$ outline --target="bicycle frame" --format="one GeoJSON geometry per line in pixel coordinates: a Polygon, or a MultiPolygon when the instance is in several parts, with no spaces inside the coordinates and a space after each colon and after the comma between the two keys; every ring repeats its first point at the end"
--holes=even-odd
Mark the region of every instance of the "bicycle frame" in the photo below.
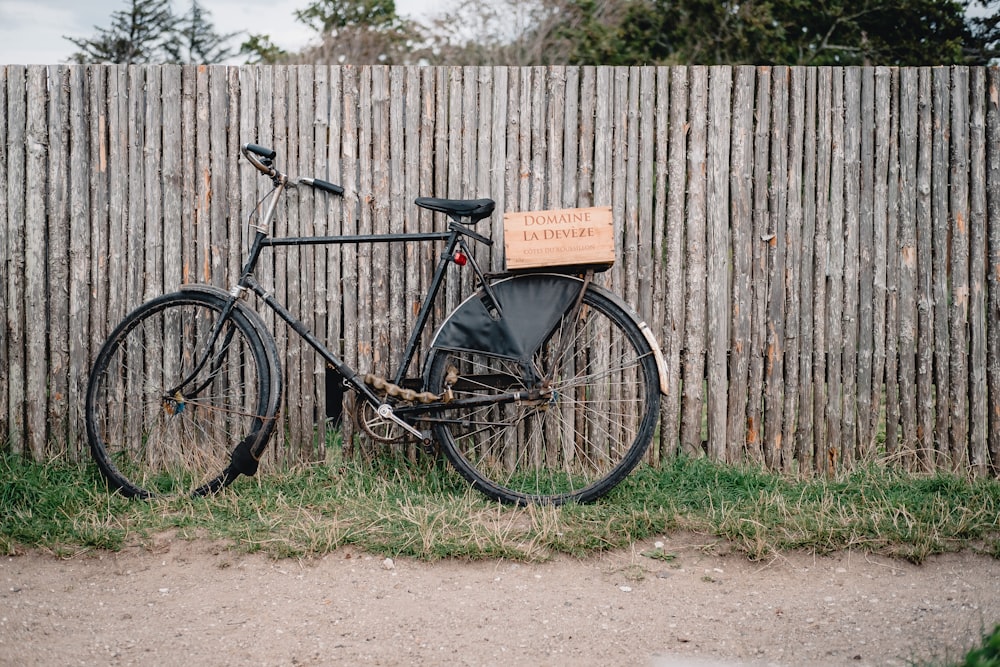
{"type": "MultiPolygon", "coordinates": [[[[267,231],[274,216],[277,203],[288,185],[287,178],[276,171],[273,198],[254,235],[246,262],[242,269],[236,285],[230,292],[230,299],[211,336],[213,341],[218,337],[236,302],[248,290],[254,293],[319,354],[351,388],[358,392],[383,418],[388,419],[423,440],[430,437],[396,415],[391,405],[384,402],[368,385],[358,372],[341,359],[310,331],[308,327],[267,291],[255,278],[254,271],[263,250],[271,247],[314,245],[345,245],[349,244],[446,241],[445,249],[439,258],[430,285],[424,298],[392,383],[400,386],[416,354],[418,344],[428,322],[432,307],[446,278],[446,269],[458,253],[463,254],[475,273],[481,285],[498,311],[501,307],[493,296],[486,276],[470,251],[466,236],[491,246],[492,240],[473,231],[454,218],[449,223],[448,231],[435,232],[333,236],[270,237],[267,231]]],[[[545,395],[544,389],[491,397],[486,402],[493,404],[540,398],[545,395]]],[[[427,413],[443,407],[439,401],[405,409],[408,414],[427,413]]],[[[483,400],[450,401],[447,406],[478,405],[483,400]]],[[[195,376],[209,360],[203,358],[190,377],[195,376]]],[[[190,378],[179,385],[185,387],[190,378]]],[[[224,345],[219,354],[226,354],[224,345]]]]}

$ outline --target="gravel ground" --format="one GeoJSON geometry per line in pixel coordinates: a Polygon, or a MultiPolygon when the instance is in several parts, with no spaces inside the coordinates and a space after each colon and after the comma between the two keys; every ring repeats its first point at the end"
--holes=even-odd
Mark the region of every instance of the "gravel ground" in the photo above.
{"type": "Polygon", "coordinates": [[[220,544],[160,538],[152,548],[132,548],[119,553],[87,552],[67,559],[36,551],[0,560],[0,665],[311,665],[344,664],[401,665],[907,665],[919,660],[957,658],[1000,620],[1000,561],[968,552],[935,557],[920,566],[881,557],[846,552],[827,557],[786,553],[766,562],[752,562],[698,536],[677,535],[622,551],[582,560],[561,557],[542,563],[389,560],[346,549],[315,559],[277,560],[235,552],[220,544]]]}

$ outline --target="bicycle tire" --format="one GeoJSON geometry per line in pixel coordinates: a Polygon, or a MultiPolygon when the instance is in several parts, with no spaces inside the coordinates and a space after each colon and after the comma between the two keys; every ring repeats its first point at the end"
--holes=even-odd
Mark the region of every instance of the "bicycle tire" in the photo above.
{"type": "Polygon", "coordinates": [[[207,357],[203,353],[213,327],[219,319],[227,302],[227,294],[203,287],[164,295],[145,303],[126,316],[101,347],[89,380],[86,407],[86,425],[92,457],[111,487],[127,497],[202,495],[217,492],[232,482],[240,473],[254,474],[257,460],[273,430],[281,391],[280,374],[272,339],[265,333],[257,316],[237,302],[207,357]],[[200,359],[209,359],[183,388],[177,387],[192,374],[200,359]],[[247,451],[256,452],[248,467],[247,451]]]}
{"type": "MultiPolygon", "coordinates": [[[[631,472],[640,461],[654,435],[659,412],[659,382],[655,356],[636,319],[616,297],[592,284],[583,295],[581,314],[574,325],[564,313],[555,328],[531,357],[536,378],[554,370],[548,399],[482,407],[446,408],[433,417],[435,435],[452,466],[475,487],[491,498],[510,504],[591,502],[606,494],[631,472]]],[[[522,362],[488,352],[436,348],[428,362],[427,389],[437,393],[450,393],[451,400],[488,396],[532,389],[522,362]]]]}

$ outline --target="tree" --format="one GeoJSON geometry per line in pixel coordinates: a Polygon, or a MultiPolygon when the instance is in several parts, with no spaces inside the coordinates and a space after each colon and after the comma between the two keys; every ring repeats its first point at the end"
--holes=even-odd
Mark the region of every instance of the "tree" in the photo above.
{"type": "Polygon", "coordinates": [[[510,66],[564,64],[573,50],[571,44],[562,37],[569,14],[563,11],[563,3],[559,0],[462,0],[431,22],[430,39],[422,53],[423,58],[432,64],[491,65],[506,65],[510,66]]]}
{"type": "Polygon", "coordinates": [[[203,64],[218,63],[233,55],[233,50],[228,43],[239,33],[230,33],[222,36],[216,32],[214,27],[208,19],[210,12],[202,7],[198,0],[192,0],[187,14],[179,21],[176,33],[179,39],[171,45],[171,54],[176,62],[203,64]]]}
{"type": "Polygon", "coordinates": [[[273,43],[270,36],[261,34],[250,34],[246,40],[242,43],[239,52],[241,56],[245,56],[247,64],[276,64],[286,59],[289,55],[285,50],[273,43]]]}
{"type": "Polygon", "coordinates": [[[97,35],[89,39],[65,37],[80,49],[70,57],[70,61],[81,63],[110,63],[133,64],[175,62],[210,64],[226,59],[233,51],[226,45],[236,34],[219,35],[208,19],[209,14],[197,0],[192,0],[188,13],[181,18],[173,14],[170,0],[126,0],[126,9],[112,13],[110,28],[97,27],[97,35]]]}
{"type": "Polygon", "coordinates": [[[985,64],[998,55],[998,3],[968,0],[775,0],[766,1],[666,0],[568,0],[565,11],[572,19],[563,35],[575,46],[569,62],[595,64],[726,64],[877,65],[985,64]],[[617,20],[610,24],[601,17],[609,4],[618,4],[617,20]],[[985,16],[972,16],[969,11],[972,6],[993,11],[985,16]]]}
{"type": "Polygon", "coordinates": [[[408,62],[421,38],[417,24],[399,17],[397,13],[394,0],[315,0],[310,6],[295,13],[297,19],[320,34],[320,44],[301,53],[301,59],[309,62],[337,64],[404,64],[408,62]]]}
{"type": "Polygon", "coordinates": [[[66,38],[80,50],[71,56],[71,61],[81,63],[113,63],[132,64],[162,61],[169,57],[168,46],[179,20],[171,11],[170,0],[126,0],[127,9],[114,12],[111,17],[111,28],[97,28],[97,35],[90,39],[66,38]]]}

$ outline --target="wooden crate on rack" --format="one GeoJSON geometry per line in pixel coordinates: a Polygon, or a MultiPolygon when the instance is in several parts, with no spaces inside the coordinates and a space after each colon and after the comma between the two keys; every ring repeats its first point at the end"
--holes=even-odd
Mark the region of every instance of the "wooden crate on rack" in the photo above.
{"type": "Polygon", "coordinates": [[[615,259],[615,244],[613,220],[610,207],[593,207],[542,211],[509,212],[504,215],[504,240],[506,268],[510,271],[556,267],[588,267],[604,270],[611,266],[615,259]]]}

